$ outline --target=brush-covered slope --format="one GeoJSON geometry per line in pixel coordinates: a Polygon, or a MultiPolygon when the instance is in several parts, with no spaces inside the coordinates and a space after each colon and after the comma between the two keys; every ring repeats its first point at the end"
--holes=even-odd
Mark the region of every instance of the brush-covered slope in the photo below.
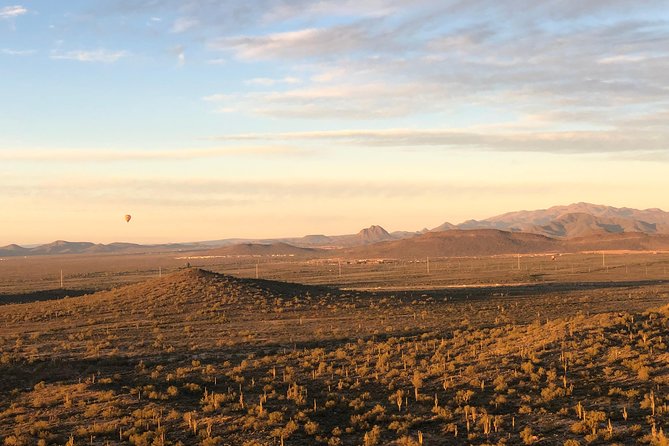
{"type": "Polygon", "coordinates": [[[664,445],[667,441],[662,430],[667,423],[666,398],[669,322],[666,309],[646,311],[649,307],[666,305],[667,285],[570,290],[535,288],[472,289],[363,295],[360,299],[312,293],[313,288],[238,279],[192,270],[106,293],[50,303],[50,307],[19,305],[0,307],[0,442],[6,445],[66,444],[199,445],[276,445],[297,446],[330,445],[462,445],[664,445]]]}
{"type": "Polygon", "coordinates": [[[477,256],[505,254],[545,252],[557,251],[561,248],[558,241],[541,235],[518,233],[487,229],[479,230],[460,230],[436,232],[430,232],[422,235],[407,239],[385,242],[367,246],[354,248],[342,252],[351,257],[362,257],[411,258],[457,256],[477,256]]]}
{"type": "MultiPolygon", "coordinates": [[[[34,331],[50,335],[39,350],[34,352],[35,357],[54,354],[63,356],[116,355],[132,355],[141,350],[161,351],[179,348],[186,352],[193,345],[214,347],[224,337],[237,338],[245,321],[261,319],[276,319],[277,315],[286,316],[303,300],[312,296],[333,296],[337,292],[327,288],[264,280],[242,279],[193,268],[189,268],[164,277],[84,296],[24,304],[13,304],[0,307],[0,320],[21,320],[21,331],[34,331]],[[86,338],[95,342],[77,342],[78,338],[75,334],[86,330],[91,324],[110,328],[89,334],[86,338]]],[[[262,336],[264,326],[258,326],[253,336],[262,336]]]]}
{"type": "Polygon", "coordinates": [[[669,250],[669,235],[663,234],[658,234],[652,235],[635,232],[629,233],[613,233],[599,234],[586,237],[580,237],[562,241],[563,251],[568,252],[597,251],[615,251],[619,250],[638,251],[665,251],[669,250]]]}
{"type": "Polygon", "coordinates": [[[627,233],[634,232],[638,233],[653,234],[657,232],[657,224],[635,220],[616,217],[596,217],[590,214],[584,213],[568,213],[560,216],[547,225],[528,228],[528,232],[540,233],[553,237],[565,238],[582,237],[593,235],[627,233]]]}
{"type": "Polygon", "coordinates": [[[315,248],[298,247],[287,243],[279,242],[274,243],[243,243],[209,250],[202,252],[207,255],[238,256],[285,256],[308,257],[316,257],[322,254],[322,250],[315,248]]]}
{"type": "Polygon", "coordinates": [[[539,234],[503,231],[494,229],[477,229],[475,230],[454,230],[438,232],[431,232],[411,238],[379,243],[342,250],[343,255],[354,258],[403,258],[407,259],[431,257],[462,257],[514,254],[561,253],[591,251],[614,251],[618,250],[641,251],[669,251],[669,235],[658,234],[652,235],[637,232],[603,233],[596,233],[583,237],[564,239],[552,238],[539,234]]]}
{"type": "Polygon", "coordinates": [[[15,244],[11,244],[6,246],[0,247],[0,256],[19,256],[26,255],[31,251],[27,248],[25,248],[15,244]]]}

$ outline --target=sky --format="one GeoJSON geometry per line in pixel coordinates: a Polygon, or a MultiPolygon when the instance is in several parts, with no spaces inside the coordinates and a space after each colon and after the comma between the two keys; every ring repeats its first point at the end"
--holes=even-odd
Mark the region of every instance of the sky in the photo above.
{"type": "Polygon", "coordinates": [[[523,209],[536,209],[582,201],[615,206],[669,208],[669,8],[665,0],[568,0],[552,1],[516,0],[334,0],[69,0],[65,2],[0,0],[0,245],[45,243],[58,239],[101,242],[123,241],[148,243],[353,233],[374,223],[393,230],[415,230],[523,209]]]}

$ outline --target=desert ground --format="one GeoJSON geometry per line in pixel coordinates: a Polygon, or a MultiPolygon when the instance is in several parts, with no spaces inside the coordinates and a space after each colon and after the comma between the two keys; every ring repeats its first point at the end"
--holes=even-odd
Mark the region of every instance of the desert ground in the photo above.
{"type": "Polygon", "coordinates": [[[7,445],[112,445],[360,445],[537,444],[548,445],[625,444],[665,444],[668,409],[669,254],[621,252],[483,257],[398,259],[300,258],[285,256],[204,256],[194,252],[148,254],[43,256],[0,259],[0,439],[7,445]]]}
{"type": "Polygon", "coordinates": [[[46,292],[45,298],[90,292],[138,282],[180,270],[188,265],[238,277],[254,278],[356,289],[423,289],[466,286],[497,285],[527,283],[558,283],[644,281],[669,280],[669,252],[641,252],[613,251],[584,253],[507,255],[491,256],[393,258],[344,258],[333,252],[331,257],[318,256],[313,258],[282,255],[237,255],[215,256],[196,251],[137,254],[31,256],[0,258],[0,300],[7,302],[13,294],[25,298],[28,292],[36,293],[31,298],[37,298],[46,292]]]}

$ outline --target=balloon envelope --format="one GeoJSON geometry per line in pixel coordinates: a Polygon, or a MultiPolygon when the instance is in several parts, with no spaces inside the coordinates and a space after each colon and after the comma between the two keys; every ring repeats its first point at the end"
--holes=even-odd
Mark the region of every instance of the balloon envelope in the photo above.
{"type": "Polygon", "coordinates": [[[126,214],[124,217],[125,221],[128,222],[130,221],[132,217],[130,216],[132,215],[126,214]]]}

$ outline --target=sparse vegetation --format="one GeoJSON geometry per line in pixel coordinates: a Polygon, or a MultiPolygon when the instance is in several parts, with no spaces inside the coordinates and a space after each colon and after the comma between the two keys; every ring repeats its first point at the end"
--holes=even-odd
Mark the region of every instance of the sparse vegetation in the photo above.
{"type": "Polygon", "coordinates": [[[666,444],[664,429],[669,418],[666,371],[668,311],[665,306],[669,291],[663,284],[545,287],[470,288],[441,290],[366,292],[240,279],[189,269],[158,279],[89,296],[0,307],[0,439],[6,445],[50,444],[217,445],[322,445],[541,444],[559,439],[557,444],[666,444]]]}

